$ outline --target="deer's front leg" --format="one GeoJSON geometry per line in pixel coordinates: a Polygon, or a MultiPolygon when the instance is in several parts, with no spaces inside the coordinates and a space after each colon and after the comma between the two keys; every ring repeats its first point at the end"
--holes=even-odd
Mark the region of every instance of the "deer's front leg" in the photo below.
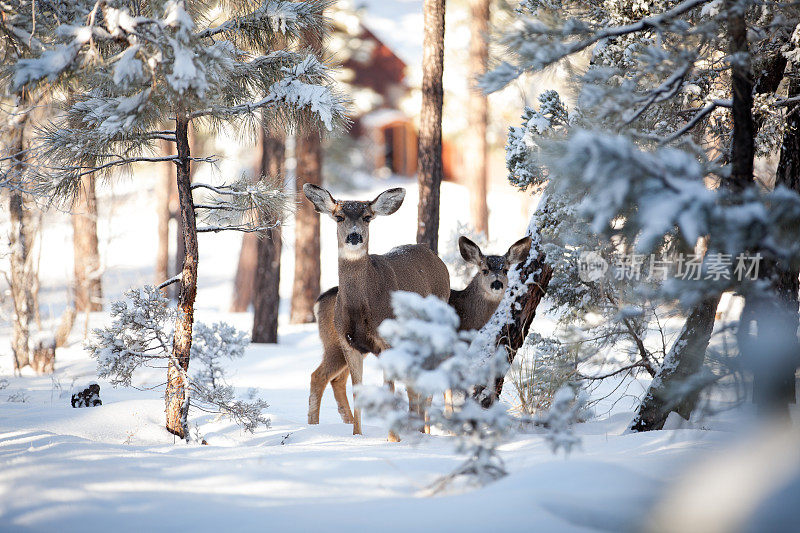
{"type": "Polygon", "coordinates": [[[344,348],[353,388],[354,399],[353,422],[353,435],[362,434],[361,425],[361,410],[358,406],[356,395],[356,387],[362,383],[363,369],[363,354],[349,346],[344,348]]]}

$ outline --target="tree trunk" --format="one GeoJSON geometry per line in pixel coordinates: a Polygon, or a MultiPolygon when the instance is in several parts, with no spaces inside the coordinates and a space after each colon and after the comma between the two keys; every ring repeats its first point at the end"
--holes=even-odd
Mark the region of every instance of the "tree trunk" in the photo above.
{"type": "Polygon", "coordinates": [[[445,0],[425,0],[423,8],[424,16],[422,103],[418,153],[419,161],[419,194],[417,243],[427,245],[438,254],[439,210],[440,187],[443,172],[442,163],[442,121],[443,87],[442,83],[444,50],[445,12],[445,0]]]}
{"type": "Polygon", "coordinates": [[[485,94],[475,85],[479,77],[485,74],[488,66],[488,38],[490,15],[490,0],[471,0],[470,5],[471,16],[470,23],[469,71],[468,82],[470,86],[467,110],[468,128],[466,133],[465,168],[467,176],[467,182],[471,195],[471,208],[472,220],[475,230],[488,237],[487,172],[487,157],[488,153],[486,136],[488,123],[488,100],[485,94]]]}
{"type": "MultiPolygon", "coordinates": [[[[278,343],[278,328],[281,245],[281,227],[277,226],[267,232],[257,243],[257,263],[255,271],[254,293],[253,297],[254,311],[253,329],[251,337],[253,342],[264,343],[278,343]]],[[[283,136],[269,131],[262,127],[262,142],[261,175],[281,179],[284,174],[285,147],[283,136]]]]}
{"type": "Polygon", "coordinates": [[[755,130],[752,111],[753,101],[752,93],[754,84],[751,68],[745,16],[746,3],[728,0],[728,28],[730,39],[730,53],[739,59],[732,63],[731,81],[732,85],[732,110],[733,128],[731,146],[731,174],[728,186],[735,191],[742,191],[753,184],[754,147],[755,130]]]}
{"type": "MultiPolygon", "coordinates": [[[[159,163],[161,174],[157,186],[157,203],[156,207],[158,224],[157,229],[157,247],[154,282],[158,285],[170,278],[169,265],[169,223],[172,216],[171,211],[170,201],[174,187],[174,164],[170,162],[159,163]]],[[[163,157],[174,154],[171,141],[161,140],[161,149],[163,157]]]]}
{"type": "MultiPolygon", "coordinates": [[[[175,187],[173,182],[171,189],[171,212],[176,221],[176,246],[174,268],[172,276],[182,273],[184,268],[183,263],[185,257],[187,253],[186,249],[185,236],[186,231],[183,225],[183,218],[180,203],[179,193],[175,187]]],[[[187,133],[190,151],[194,153],[200,153],[200,140],[191,123],[188,127],[187,133]]],[[[193,179],[197,166],[191,164],[189,172],[189,178],[190,184],[193,179]]],[[[178,284],[171,285],[173,291],[178,291],[178,284]]],[[[172,294],[172,297],[178,298],[178,294],[172,294]]]]}
{"type": "MultiPolygon", "coordinates": [[[[707,298],[692,308],[680,336],[673,346],[644,398],[630,427],[630,431],[643,431],[661,429],[670,411],[675,411],[688,420],[703,384],[690,378],[701,369],[714,324],[716,310],[721,294],[707,298]]],[[[730,39],[730,53],[739,55],[741,60],[734,63],[732,70],[732,107],[733,129],[730,158],[731,164],[731,175],[724,185],[735,191],[742,191],[753,185],[753,168],[755,125],[753,120],[752,103],[753,79],[750,64],[744,6],[728,4],[728,28],[730,39]]]]}
{"type": "MultiPolygon", "coordinates": [[[[509,367],[513,362],[517,352],[522,346],[527,336],[539,304],[544,296],[553,273],[552,267],[545,262],[545,253],[538,248],[531,250],[530,255],[536,255],[535,259],[526,264],[521,262],[513,268],[518,270],[520,279],[529,281],[524,285],[525,289],[518,294],[511,305],[511,321],[501,328],[495,339],[494,346],[498,347],[503,346],[506,350],[509,367]]],[[[496,378],[495,382],[488,392],[483,386],[476,389],[475,395],[484,407],[489,407],[500,397],[504,383],[505,376],[501,375],[496,378]]]]}
{"type": "Polygon", "coordinates": [[[75,305],[78,312],[102,311],[102,289],[100,263],[98,248],[97,221],[98,215],[94,176],[88,175],[81,178],[81,190],[73,207],[72,214],[74,261],[75,289],[75,305]]]}
{"type": "Polygon", "coordinates": [[[180,316],[176,319],[172,356],[168,369],[166,395],[166,429],[184,440],[188,437],[187,423],[189,403],[189,393],[186,375],[189,366],[194,306],[197,291],[198,247],[196,220],[191,187],[190,166],[190,149],[188,135],[189,120],[185,111],[178,111],[176,119],[176,132],[178,160],[176,178],[185,247],[179,297],[180,316]]]}
{"type": "Polygon", "coordinates": [[[14,357],[14,369],[17,371],[30,364],[30,348],[29,344],[30,326],[34,312],[31,274],[32,262],[31,254],[33,234],[30,230],[30,216],[23,198],[25,163],[21,154],[24,149],[24,131],[28,116],[24,109],[28,102],[24,95],[18,95],[14,113],[9,124],[9,153],[15,154],[10,179],[12,186],[9,190],[9,211],[10,221],[9,246],[11,252],[9,257],[11,278],[10,282],[13,310],[12,352],[14,357]]]}
{"type": "Polygon", "coordinates": [[[237,268],[234,280],[234,290],[232,302],[230,308],[230,312],[246,312],[254,297],[255,274],[257,266],[258,244],[259,236],[253,233],[244,233],[242,237],[242,243],[237,264],[237,268]]]}
{"type": "MultiPolygon", "coordinates": [[[[763,360],[754,370],[753,400],[757,405],[760,412],[767,414],[777,414],[787,419],[789,415],[789,404],[796,402],[796,385],[795,374],[799,362],[800,346],[797,339],[798,319],[798,296],[800,272],[797,267],[784,262],[767,259],[762,265],[761,275],[771,281],[777,299],[773,315],[759,314],[757,318],[759,332],[768,331],[771,326],[770,322],[778,322],[787,333],[786,336],[778,333],[787,345],[783,363],[777,360],[774,366],[763,360]],[[761,372],[757,370],[763,367],[772,368],[775,372],[761,372]]],[[[775,187],[782,186],[800,194],[800,113],[795,109],[787,112],[786,123],[775,182],[775,187]]],[[[800,84],[795,72],[788,76],[788,98],[800,96],[800,84]]],[[[777,348],[776,339],[767,339],[777,348]]],[[[770,357],[766,352],[763,356],[770,357]]]]}
{"type": "Polygon", "coordinates": [[[720,300],[720,294],[704,300],[694,307],[687,318],[679,336],[665,358],[657,375],[650,386],[629,429],[634,432],[661,430],[668,415],[673,410],[688,420],[696,404],[699,393],[705,383],[695,378],[703,366],[705,354],[715,322],[716,310],[720,300]]]}
{"type": "MultiPolygon", "coordinates": [[[[320,224],[319,217],[310,202],[304,201],[297,207],[295,221],[295,263],[290,318],[291,323],[309,323],[314,322],[313,306],[320,292],[320,224]]],[[[296,171],[296,187],[299,197],[302,197],[302,187],[306,182],[321,186],[322,180],[321,172],[322,160],[321,139],[317,133],[310,132],[298,136],[295,151],[297,164],[296,171]]]]}

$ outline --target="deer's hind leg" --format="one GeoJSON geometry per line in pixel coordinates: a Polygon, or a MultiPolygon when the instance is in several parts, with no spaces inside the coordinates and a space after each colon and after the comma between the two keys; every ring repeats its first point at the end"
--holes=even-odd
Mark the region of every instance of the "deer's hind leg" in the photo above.
{"type": "Polygon", "coordinates": [[[330,383],[337,403],[338,410],[343,422],[347,424],[353,424],[354,420],[347,397],[346,388],[347,379],[349,376],[349,370],[345,368],[342,372],[332,379],[330,383]]]}
{"type": "MultiPolygon", "coordinates": [[[[326,386],[330,382],[336,398],[339,410],[345,423],[351,423],[353,420],[345,420],[345,416],[343,412],[343,406],[337,391],[337,385],[333,382],[343,374],[345,381],[347,376],[347,362],[341,349],[338,346],[334,347],[327,347],[323,354],[323,360],[317,369],[311,374],[309,401],[308,424],[319,424],[319,412],[324,391],[326,386]]],[[[344,405],[349,416],[350,409],[347,403],[346,395],[344,395],[344,405]]]]}

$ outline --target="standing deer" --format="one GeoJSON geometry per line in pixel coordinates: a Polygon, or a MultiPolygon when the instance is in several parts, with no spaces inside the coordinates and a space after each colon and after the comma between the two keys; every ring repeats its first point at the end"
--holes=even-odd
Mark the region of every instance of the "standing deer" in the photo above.
{"type": "MultiPolygon", "coordinates": [[[[480,330],[495,312],[504,295],[508,282],[507,274],[511,266],[527,258],[531,247],[531,238],[527,236],[513,243],[504,256],[492,255],[484,256],[478,245],[466,237],[461,235],[458,242],[460,252],[465,261],[478,267],[478,271],[463,290],[451,290],[448,304],[455,309],[460,321],[459,330],[480,330]]],[[[445,406],[448,411],[452,411],[453,400],[452,392],[447,390],[444,397],[445,406]]]]}
{"type": "Polygon", "coordinates": [[[489,319],[495,311],[503,297],[508,283],[507,275],[511,266],[527,258],[531,245],[531,238],[527,236],[512,244],[504,256],[492,255],[484,256],[478,245],[466,237],[460,236],[458,243],[460,252],[465,261],[478,267],[478,271],[464,290],[451,290],[448,302],[456,311],[460,320],[459,330],[479,330],[489,319]]]}
{"type": "MultiPolygon", "coordinates": [[[[414,292],[424,296],[433,294],[446,301],[450,293],[449,275],[446,266],[432,250],[424,245],[405,245],[397,247],[383,255],[369,255],[368,250],[369,238],[368,225],[374,217],[391,215],[398,210],[405,197],[405,190],[401,188],[386,190],[371,201],[336,201],[327,190],[312,184],[304,184],[303,191],[318,212],[331,216],[337,223],[339,287],[322,295],[316,303],[321,337],[326,348],[321,365],[312,375],[309,402],[309,423],[318,423],[318,415],[322,394],[327,383],[332,380],[335,396],[347,399],[344,390],[348,371],[354,387],[362,382],[363,358],[368,352],[378,355],[388,346],[378,333],[376,328],[386,319],[392,317],[391,293],[400,290],[414,292]],[[332,307],[333,312],[331,329],[330,311],[332,307]]],[[[356,406],[352,416],[353,434],[361,434],[361,410],[356,406]]],[[[350,407],[338,401],[343,419],[347,422],[350,407]]],[[[410,406],[418,408],[418,401],[412,401],[413,392],[409,391],[410,406]]]]}

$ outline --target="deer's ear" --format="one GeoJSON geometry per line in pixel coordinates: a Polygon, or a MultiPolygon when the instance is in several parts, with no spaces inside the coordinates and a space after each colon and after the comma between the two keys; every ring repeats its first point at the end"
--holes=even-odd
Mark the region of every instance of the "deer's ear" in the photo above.
{"type": "Polygon", "coordinates": [[[528,257],[531,247],[532,241],[530,236],[526,236],[511,245],[505,256],[509,264],[513,264],[518,263],[524,260],[528,257]]]}
{"type": "Polygon", "coordinates": [[[459,251],[466,262],[474,264],[480,265],[483,255],[478,245],[465,236],[461,236],[458,241],[459,251]]]}
{"type": "Polygon", "coordinates": [[[404,188],[394,188],[383,192],[374,199],[370,204],[371,208],[376,215],[391,215],[399,209],[404,200],[406,192],[404,188]]]}
{"type": "Polygon", "coordinates": [[[315,211],[325,214],[331,215],[333,210],[336,206],[336,202],[328,191],[323,188],[306,182],[303,187],[303,191],[305,195],[312,203],[315,207],[315,211]]]}

